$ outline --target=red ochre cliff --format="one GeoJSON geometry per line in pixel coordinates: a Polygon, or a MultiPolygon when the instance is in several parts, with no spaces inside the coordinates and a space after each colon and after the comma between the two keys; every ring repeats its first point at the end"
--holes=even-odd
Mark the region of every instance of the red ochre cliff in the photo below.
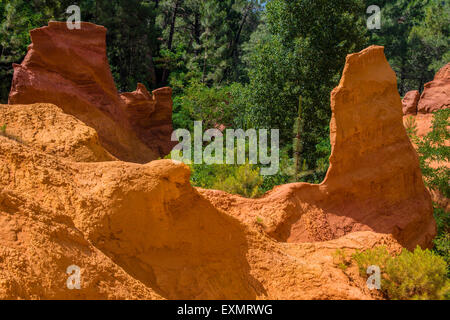
{"type": "Polygon", "coordinates": [[[116,88],[110,69],[106,54],[106,28],[89,23],[81,23],[81,29],[69,30],[65,23],[50,22],[49,26],[31,30],[32,43],[24,60],[20,65],[15,64],[13,81],[8,104],[52,103],[96,130],[102,144],[109,153],[122,160],[143,163],[168,155],[173,145],[170,139],[172,131],[172,104],[170,87],[156,90],[151,94],[140,83],[136,92],[119,94],[116,88]]]}

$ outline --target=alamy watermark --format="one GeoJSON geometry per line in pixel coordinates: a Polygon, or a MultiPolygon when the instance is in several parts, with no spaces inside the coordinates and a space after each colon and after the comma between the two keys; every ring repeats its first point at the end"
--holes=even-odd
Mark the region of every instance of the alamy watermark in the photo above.
{"type": "Polygon", "coordinates": [[[173,132],[171,139],[180,143],[174,147],[171,153],[171,159],[181,161],[187,164],[200,164],[204,163],[209,165],[214,164],[238,164],[242,165],[247,163],[247,158],[249,164],[261,164],[268,167],[261,167],[261,176],[276,175],[279,170],[279,129],[272,129],[270,133],[270,150],[268,147],[268,129],[250,129],[245,131],[242,129],[226,129],[226,141],[224,141],[224,134],[219,129],[208,129],[203,134],[203,125],[202,121],[194,121],[194,136],[192,140],[191,133],[186,129],[178,129],[173,132]],[[248,137],[248,158],[246,151],[246,143],[248,137]],[[193,162],[192,159],[192,142],[194,147],[193,162]],[[204,142],[210,143],[203,149],[204,142]],[[224,154],[224,144],[226,149],[224,154]]]}
{"type": "Polygon", "coordinates": [[[369,276],[366,283],[369,290],[380,290],[381,288],[381,271],[379,266],[372,265],[368,267],[367,271],[367,275],[369,275],[369,276]]]}
{"type": "Polygon", "coordinates": [[[367,28],[370,30],[380,30],[381,28],[381,10],[379,6],[375,5],[372,5],[367,8],[366,13],[371,15],[367,20],[367,28]]]}
{"type": "Polygon", "coordinates": [[[67,14],[71,14],[68,18],[66,22],[67,28],[70,30],[77,29],[81,29],[81,11],[79,6],[75,5],[72,5],[67,8],[66,12],[67,14]]]}
{"type": "Polygon", "coordinates": [[[66,285],[69,290],[73,290],[75,289],[80,290],[81,288],[81,268],[75,265],[72,265],[67,268],[66,272],[69,276],[66,282],[66,285]]]}

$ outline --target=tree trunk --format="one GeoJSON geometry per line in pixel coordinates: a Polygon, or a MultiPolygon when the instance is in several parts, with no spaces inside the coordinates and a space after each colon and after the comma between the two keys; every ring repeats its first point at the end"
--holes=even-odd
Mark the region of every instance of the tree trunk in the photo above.
{"type": "Polygon", "coordinates": [[[155,89],[157,85],[157,79],[156,70],[153,61],[153,56],[151,52],[148,55],[149,64],[150,82],[155,89]]]}
{"type": "Polygon", "coordinates": [[[295,136],[294,141],[294,154],[295,172],[294,176],[295,182],[298,182],[302,163],[301,154],[303,151],[302,134],[303,130],[302,107],[302,96],[299,97],[298,117],[294,126],[294,132],[295,136]]]}
{"type": "Polygon", "coordinates": [[[208,56],[207,51],[207,47],[205,47],[205,51],[204,60],[203,68],[202,83],[204,83],[206,78],[206,69],[208,56]]]}
{"type": "MultiPolygon", "coordinates": [[[[238,62],[238,57],[237,50],[240,39],[241,34],[251,8],[252,8],[252,4],[250,3],[249,3],[244,12],[243,18],[242,19],[238,30],[235,37],[232,39],[231,48],[231,56],[233,60],[233,66],[236,66],[238,62]]],[[[234,81],[237,81],[236,77],[235,77],[234,81]]]]}
{"type": "MultiPolygon", "coordinates": [[[[170,25],[169,37],[167,45],[169,51],[173,50],[172,49],[174,32],[175,32],[175,27],[178,10],[181,0],[176,0],[171,20],[170,25]]],[[[163,84],[166,84],[169,75],[169,71],[167,68],[163,70],[162,81],[163,84]]]]}
{"type": "MultiPolygon", "coordinates": [[[[195,13],[194,24],[194,37],[197,45],[200,47],[201,43],[200,39],[201,33],[201,31],[200,26],[201,28],[200,21],[200,15],[199,13],[195,13]]],[[[198,57],[201,52],[201,49],[199,48],[197,49],[195,49],[195,54],[196,58],[198,57]]]]}

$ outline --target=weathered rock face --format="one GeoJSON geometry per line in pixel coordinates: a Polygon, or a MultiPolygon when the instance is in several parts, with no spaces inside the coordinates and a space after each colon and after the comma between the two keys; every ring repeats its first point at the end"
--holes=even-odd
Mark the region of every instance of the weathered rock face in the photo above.
{"type": "Polygon", "coordinates": [[[403,107],[403,114],[406,115],[413,115],[417,114],[418,103],[420,98],[420,94],[419,91],[416,90],[407,92],[402,101],[403,107]]]}
{"type": "MultiPolygon", "coordinates": [[[[417,157],[402,125],[401,101],[396,88],[395,74],[389,66],[380,47],[372,47],[348,57],[341,83],[332,93],[333,119],[331,125],[332,150],[331,166],[326,179],[320,186],[302,183],[280,186],[261,199],[246,199],[217,191],[192,188],[189,182],[190,170],[184,164],[169,160],[154,161],[145,165],[117,161],[84,163],[63,159],[51,149],[39,147],[39,143],[27,144],[0,134],[0,280],[0,298],[87,299],[112,298],[175,299],[369,299],[382,297],[369,291],[356,266],[352,264],[344,273],[333,260],[336,250],[344,248],[347,254],[384,244],[391,252],[398,252],[404,246],[428,245],[435,232],[430,197],[422,182],[417,157]],[[81,267],[82,291],[72,291],[65,287],[66,270],[71,264],[81,267]]],[[[148,104],[149,95],[139,87],[137,92],[122,97],[130,105],[148,104]]],[[[57,117],[61,124],[72,123],[69,117],[57,117]]],[[[140,120],[138,116],[130,116],[130,124],[140,120]]]]}
{"type": "Polygon", "coordinates": [[[441,69],[435,76],[434,81],[425,84],[423,93],[422,94],[418,106],[418,112],[424,114],[433,112],[442,109],[450,107],[450,63],[449,63],[441,69]]]}
{"type": "Polygon", "coordinates": [[[172,146],[170,139],[172,131],[171,115],[172,111],[171,91],[168,87],[158,90],[151,96],[141,84],[135,93],[119,96],[112,77],[106,55],[106,28],[88,23],[81,23],[81,30],[69,30],[64,23],[50,22],[48,27],[39,28],[31,31],[32,42],[27,55],[21,65],[14,65],[14,75],[9,100],[9,104],[28,104],[44,102],[56,105],[96,130],[103,146],[113,155],[122,160],[143,163],[156,159],[167,154],[172,146]],[[133,121],[136,115],[146,116],[139,121],[133,121]],[[134,95],[135,99],[123,99],[134,95]]]}
{"type": "Polygon", "coordinates": [[[430,246],[436,231],[429,194],[424,185],[417,155],[411,144],[403,126],[401,101],[397,89],[396,75],[388,64],[381,47],[373,46],[359,53],[348,55],[340,85],[332,91],[331,102],[333,113],[331,125],[332,154],[330,160],[330,169],[322,186],[323,190],[331,195],[334,200],[327,197],[326,206],[330,213],[329,225],[333,226],[335,218],[343,224],[334,230],[345,234],[345,229],[351,227],[353,231],[368,227],[374,231],[393,234],[396,239],[405,246],[411,249],[417,245],[430,246]]]}
{"type": "Polygon", "coordinates": [[[155,90],[150,94],[143,84],[138,84],[137,90],[131,93],[124,93],[120,94],[120,98],[125,104],[126,112],[129,122],[139,138],[147,145],[157,149],[161,156],[169,154],[174,144],[170,140],[173,129],[172,124],[172,89],[167,87],[155,90]]]}

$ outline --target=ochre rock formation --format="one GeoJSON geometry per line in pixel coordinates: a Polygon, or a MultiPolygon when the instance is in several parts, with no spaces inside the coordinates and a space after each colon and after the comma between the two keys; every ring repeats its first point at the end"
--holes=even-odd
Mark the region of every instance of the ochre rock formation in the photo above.
{"type": "Polygon", "coordinates": [[[417,155],[410,142],[402,123],[402,106],[396,83],[396,75],[387,62],[383,52],[383,47],[372,46],[360,52],[348,56],[340,84],[331,94],[331,105],[333,113],[330,129],[331,133],[332,153],[330,160],[330,168],[323,183],[319,185],[300,183],[277,187],[262,199],[249,200],[238,197],[226,197],[223,192],[206,190],[201,192],[223,211],[250,221],[260,217],[265,221],[266,231],[277,240],[291,242],[325,241],[338,238],[352,232],[370,230],[376,232],[392,234],[402,245],[410,249],[418,245],[429,247],[436,232],[430,196],[423,183],[417,155]]]}
{"type": "Polygon", "coordinates": [[[450,107],[450,63],[439,70],[432,82],[425,84],[423,92],[417,104],[417,112],[413,112],[414,106],[416,102],[418,91],[411,91],[406,94],[403,100],[404,121],[406,126],[406,122],[412,115],[417,127],[417,134],[420,138],[431,132],[431,128],[433,116],[433,112],[450,107]]]}
{"type": "Polygon", "coordinates": [[[139,138],[147,145],[157,149],[161,156],[169,154],[174,145],[170,140],[173,131],[172,122],[172,89],[168,87],[162,88],[155,90],[150,94],[143,84],[138,84],[137,90],[133,92],[120,94],[120,98],[125,104],[126,112],[129,122],[139,138]]]}
{"type": "Polygon", "coordinates": [[[332,259],[338,248],[346,248],[349,255],[355,251],[385,244],[394,253],[401,248],[391,236],[369,232],[353,233],[337,240],[321,243],[288,244],[277,242],[266,235],[256,223],[247,224],[213,207],[189,182],[190,171],[185,165],[168,160],[155,161],[146,165],[118,162],[84,163],[68,161],[36,149],[7,136],[0,136],[0,267],[0,299],[157,299],[362,299],[381,298],[369,292],[355,265],[344,273],[332,259]],[[81,267],[81,290],[68,290],[66,268],[73,265],[81,267]]]}
{"type": "MultiPolygon", "coordinates": [[[[401,250],[401,245],[411,248],[418,244],[428,246],[435,233],[430,197],[423,184],[417,157],[402,125],[401,99],[396,89],[396,79],[384,56],[382,47],[371,47],[361,52],[348,56],[341,83],[332,93],[331,103],[333,114],[331,129],[332,152],[330,170],[321,186],[302,183],[279,186],[260,199],[246,199],[217,191],[193,188],[190,184],[190,170],[186,165],[172,160],[158,160],[144,165],[118,161],[96,162],[81,162],[40,145],[51,138],[30,140],[28,133],[24,138],[28,143],[12,138],[7,129],[5,135],[0,135],[0,274],[0,298],[87,299],[337,299],[381,299],[380,293],[369,291],[354,262],[346,271],[339,268],[334,258],[337,249],[343,249],[349,257],[354,251],[385,245],[392,253],[401,250]],[[67,268],[70,264],[81,267],[81,290],[70,290],[66,288],[67,268]]],[[[138,92],[121,97],[136,105],[146,104],[149,99],[146,91],[138,88],[138,92]]],[[[73,118],[57,115],[57,128],[74,123],[73,118]]],[[[46,105],[24,109],[34,119],[34,112],[46,105]]],[[[84,135],[75,135],[74,139],[82,139],[84,135]]],[[[17,121],[10,115],[7,121],[17,121]]],[[[16,128],[11,122],[6,127],[16,128]]]]}
{"type": "Polygon", "coordinates": [[[418,104],[418,112],[424,114],[431,113],[438,110],[450,107],[450,62],[441,69],[438,72],[435,76],[434,80],[424,85],[424,90],[421,96],[420,100],[418,104]]]}
{"type": "Polygon", "coordinates": [[[81,23],[81,29],[69,30],[65,23],[50,22],[48,26],[30,31],[32,41],[27,55],[21,65],[14,65],[14,76],[8,104],[52,103],[56,105],[96,130],[102,144],[109,153],[122,160],[141,163],[145,163],[166,155],[170,151],[172,144],[170,140],[172,129],[172,104],[170,87],[156,90],[152,96],[141,84],[137,92],[119,95],[115,86],[106,55],[106,28],[88,23],[81,23]],[[138,121],[134,120],[137,115],[145,116],[138,121]]]}
{"type": "Polygon", "coordinates": [[[407,92],[402,101],[403,107],[403,114],[406,115],[413,114],[411,115],[416,115],[417,113],[418,103],[420,98],[420,94],[418,90],[415,90],[407,92]]]}
{"type": "Polygon", "coordinates": [[[30,105],[0,105],[0,124],[7,124],[7,132],[9,137],[34,148],[59,157],[79,162],[93,162],[112,161],[117,160],[101,146],[98,137],[97,132],[74,117],[64,113],[61,109],[54,105],[48,104],[34,104],[30,105]]]}

